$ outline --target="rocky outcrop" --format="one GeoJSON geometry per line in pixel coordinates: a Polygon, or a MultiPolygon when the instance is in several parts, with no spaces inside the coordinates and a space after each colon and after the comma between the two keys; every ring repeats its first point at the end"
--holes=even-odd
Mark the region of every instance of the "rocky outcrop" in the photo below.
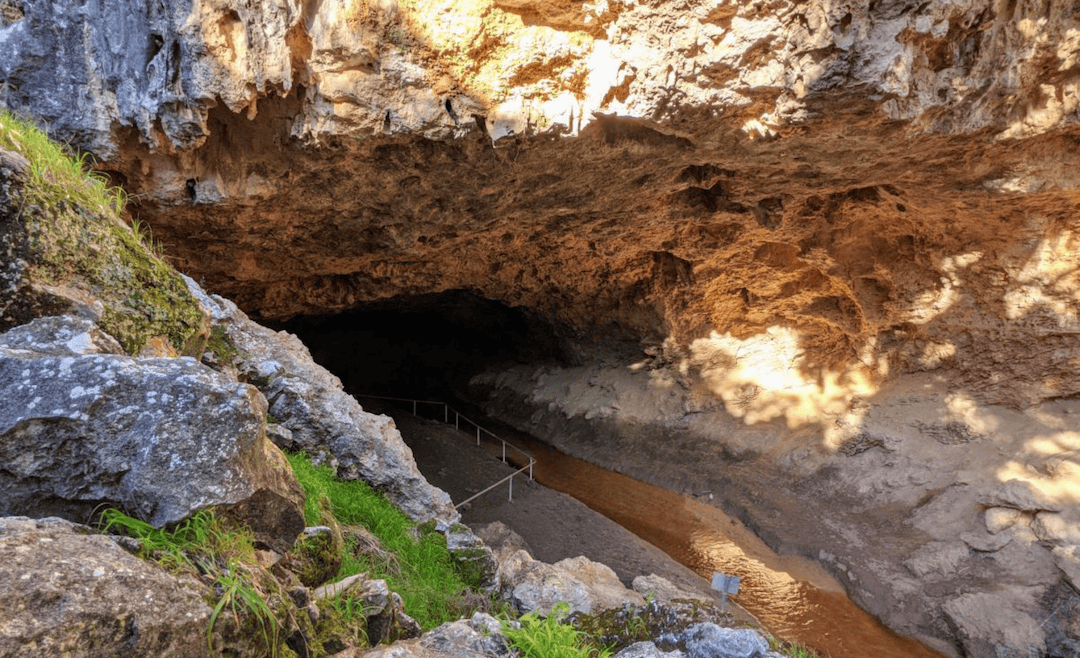
{"type": "MultiPolygon", "coordinates": [[[[725,504],[776,545],[822,559],[859,600],[901,630],[983,651],[964,637],[997,644],[1002,652],[1050,647],[1061,624],[1048,597],[1065,580],[1075,583],[1077,499],[1068,484],[1078,446],[1070,414],[1080,391],[1076,214],[1079,23],[1073,2],[130,2],[122,14],[93,1],[12,0],[0,23],[0,104],[38,114],[61,137],[96,152],[176,261],[210,288],[265,318],[335,312],[373,301],[467,289],[512,306],[526,307],[571,343],[576,358],[617,355],[618,365],[494,373],[482,385],[504,390],[520,424],[613,467],[690,490],[696,483],[725,482],[725,504]],[[644,446],[665,458],[648,466],[632,463],[644,446]],[[1015,634],[990,620],[994,611],[1015,622],[1015,634]],[[1003,578],[1020,589],[996,591],[1003,578]]],[[[281,346],[240,368],[269,397],[281,444],[316,451],[325,445],[345,475],[369,478],[417,517],[453,518],[448,502],[424,487],[399,444],[377,448],[374,436],[394,433],[388,421],[366,415],[322,374],[300,377],[281,346]]],[[[178,331],[99,324],[132,353],[165,334],[175,350],[203,330],[194,314],[173,325],[178,331]]],[[[27,309],[77,308],[88,317],[102,315],[46,278],[19,285],[27,309]]],[[[12,263],[33,244],[23,208],[1,189],[3,214],[21,219],[0,232],[12,263]]],[[[18,159],[0,157],[3,172],[21,171],[18,159]]]]}
{"type": "Polygon", "coordinates": [[[7,105],[37,112],[61,136],[98,151],[135,196],[137,208],[182,267],[247,310],[271,318],[338,311],[374,300],[463,289],[533,311],[582,344],[623,348],[616,336],[704,377],[730,413],[753,423],[782,415],[791,424],[823,423],[901,372],[935,370],[980,401],[1022,407],[1078,393],[1075,255],[1069,250],[1077,108],[1077,13],[1067,6],[980,2],[701,4],[603,2],[588,9],[517,0],[467,8],[438,3],[324,2],[305,11],[285,0],[253,7],[231,2],[137,5],[121,20],[95,4],[68,0],[58,19],[49,3],[24,1],[3,30],[3,43],[17,54],[1,66],[7,105]],[[59,48],[65,26],[87,36],[59,48]],[[77,88],[94,100],[60,100],[77,88]]]}
{"type": "MultiPolygon", "coordinates": [[[[59,519],[0,518],[0,603],[5,611],[0,623],[0,655],[63,655],[75,657],[138,656],[203,656],[207,647],[206,631],[212,610],[204,601],[209,589],[191,578],[181,579],[129,554],[108,538],[88,528],[59,519]]],[[[220,647],[243,651],[256,650],[242,636],[220,647]]]]}
{"type": "MultiPolygon", "coordinates": [[[[613,654],[613,658],[782,658],[782,654],[769,650],[768,642],[754,630],[725,628],[712,623],[697,623],[689,626],[677,633],[668,634],[653,641],[637,642],[613,654]]],[[[456,658],[481,656],[499,658],[513,655],[501,633],[501,623],[488,615],[478,612],[470,619],[446,624],[424,635],[417,644],[400,644],[377,648],[364,654],[376,658],[456,658]]],[[[355,653],[342,658],[351,658],[355,653]]]]}
{"type": "Polygon", "coordinates": [[[6,106],[31,107],[65,138],[76,137],[102,155],[115,156],[122,126],[157,148],[189,150],[202,146],[215,129],[213,117],[218,107],[254,120],[260,113],[275,115],[287,135],[317,138],[343,133],[421,133],[433,138],[460,135],[472,126],[474,113],[491,138],[558,126],[565,132],[578,132],[599,111],[668,120],[693,107],[736,108],[761,131],[808,117],[807,98],[849,89],[876,101],[891,119],[914,119],[937,130],[971,131],[991,126],[1013,137],[1031,134],[1077,119],[1077,78],[1072,72],[1080,46],[1070,35],[1078,16],[1068,6],[936,1],[919,5],[784,1],[767,6],[724,3],[605,2],[587,6],[529,0],[501,0],[472,7],[440,3],[419,5],[391,0],[331,1],[312,7],[285,0],[251,6],[239,2],[136,3],[123,12],[81,0],[56,5],[39,0],[17,0],[0,33],[10,54],[0,71],[6,106]],[[284,97],[293,112],[278,114],[284,97]]]}
{"type": "Polygon", "coordinates": [[[0,515],[51,515],[88,519],[96,507],[107,503],[159,527],[178,522],[201,509],[213,506],[235,507],[250,524],[259,540],[280,551],[288,548],[303,527],[303,494],[282,453],[263,436],[267,404],[257,390],[206,368],[193,359],[142,359],[123,356],[117,342],[107,338],[89,321],[70,318],[38,319],[0,336],[0,515]]]}
{"type": "Polygon", "coordinates": [[[591,561],[584,557],[568,558],[552,565],[537,561],[522,550],[510,555],[500,563],[500,577],[503,597],[522,613],[536,611],[547,616],[558,603],[568,603],[571,611],[590,613],[621,606],[625,603],[638,606],[644,603],[644,598],[623,586],[614,571],[605,565],[591,561]]]}
{"type": "MultiPolygon", "coordinates": [[[[36,112],[61,136],[100,152],[137,197],[139,212],[183,266],[245,309],[269,317],[335,311],[386,297],[465,289],[537,312],[573,334],[619,330],[656,348],[671,337],[663,356],[706,374],[734,414],[741,391],[768,387],[729,364],[759,343],[798,367],[798,391],[826,394],[816,379],[867,388],[900,371],[940,369],[983,400],[1022,406],[1080,391],[1071,362],[1077,358],[1068,223],[1077,99],[1075,12],[1064,6],[1045,11],[1024,3],[779,3],[767,6],[612,2],[585,9],[518,0],[468,8],[439,4],[325,1],[305,12],[285,0],[253,8],[232,2],[137,6],[121,20],[91,3],[70,0],[57,19],[44,2],[21,2],[20,17],[1,29],[14,56],[2,65],[8,105],[36,112]],[[89,90],[91,101],[67,98],[57,90],[89,90]],[[74,31],[88,35],[76,44],[55,42],[74,31]],[[543,139],[526,135],[556,127],[543,139]]],[[[798,407],[791,395],[765,391],[742,417],[798,407]]]]}
{"type": "MultiPolygon", "coordinates": [[[[554,564],[549,564],[533,559],[520,536],[497,521],[482,528],[478,533],[492,542],[491,552],[498,565],[497,573],[500,597],[511,604],[521,613],[535,612],[547,617],[558,604],[568,604],[571,612],[592,613],[628,605],[643,605],[646,601],[640,594],[623,586],[611,568],[582,556],[562,560],[554,564]]],[[[664,581],[659,576],[652,576],[659,581],[664,581]]]]}
{"type": "MultiPolygon", "coordinates": [[[[727,628],[709,622],[684,625],[675,632],[659,634],[654,641],[643,641],[632,644],[613,654],[613,658],[781,658],[782,654],[771,651],[765,639],[755,630],[727,628]]],[[[485,613],[476,613],[472,617],[443,625],[426,634],[416,643],[378,647],[364,654],[373,658],[457,658],[482,656],[492,658],[500,658],[514,655],[502,633],[502,623],[485,613]]],[[[358,654],[350,653],[341,658],[349,658],[358,654]]]]}
{"type": "MultiPolygon", "coordinates": [[[[0,128],[0,246],[5,265],[0,274],[0,330],[6,330],[37,317],[72,312],[94,320],[119,341],[131,355],[158,344],[172,354],[199,343],[205,330],[206,318],[176,272],[157,257],[119,220],[117,208],[105,204],[109,197],[86,180],[57,180],[61,175],[46,158],[32,164],[19,153],[21,140],[33,140],[30,135],[18,135],[0,128]],[[53,180],[45,185],[33,182],[36,176],[53,180]]],[[[58,147],[52,146],[56,158],[63,157],[58,147]]]]}
{"type": "Polygon", "coordinates": [[[289,433],[275,435],[284,442],[282,449],[306,451],[317,460],[332,464],[340,478],[364,480],[383,493],[404,512],[417,521],[438,520],[448,528],[460,518],[448,495],[428,483],[419,472],[409,450],[389,417],[366,413],[352,396],[344,392],[340,380],[313,361],[307,349],[296,337],[284,332],[276,332],[254,323],[232,303],[216,295],[210,297],[188,278],[192,291],[211,312],[214,326],[220,328],[238,352],[230,357],[238,375],[259,388],[269,402],[268,412],[289,433]]]}

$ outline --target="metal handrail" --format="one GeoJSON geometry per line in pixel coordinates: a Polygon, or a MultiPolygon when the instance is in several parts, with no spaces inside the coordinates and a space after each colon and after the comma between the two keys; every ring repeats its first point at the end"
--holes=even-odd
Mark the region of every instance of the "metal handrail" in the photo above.
{"type": "Polygon", "coordinates": [[[442,401],[412,399],[364,394],[355,394],[355,397],[385,400],[411,403],[413,416],[417,416],[418,404],[441,405],[444,410],[443,422],[449,425],[449,413],[453,411],[455,419],[454,424],[456,429],[460,431],[460,421],[464,420],[476,428],[476,442],[479,447],[482,433],[500,442],[502,446],[502,462],[507,463],[506,455],[507,447],[528,459],[527,465],[463,501],[454,505],[455,509],[472,501],[481,495],[490,491],[505,482],[509,483],[509,499],[512,503],[513,483],[513,477],[527,470],[529,479],[533,480],[533,466],[537,461],[531,454],[504,440],[442,401]]]}
{"type": "Polygon", "coordinates": [[[500,485],[504,482],[509,482],[509,499],[512,503],[512,497],[513,477],[521,473],[526,470],[531,470],[532,465],[531,463],[527,466],[519,469],[513,473],[492,485],[455,505],[455,509],[470,502],[475,499],[500,485]]]}

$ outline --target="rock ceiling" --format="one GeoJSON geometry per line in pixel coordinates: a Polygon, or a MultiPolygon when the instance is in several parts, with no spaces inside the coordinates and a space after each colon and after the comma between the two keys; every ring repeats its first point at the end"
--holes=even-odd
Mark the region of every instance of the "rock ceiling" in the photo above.
{"type": "Polygon", "coordinates": [[[796,370],[799,381],[837,404],[897,372],[940,368],[983,401],[1018,406],[1080,393],[1076,207],[1080,14],[1067,2],[664,2],[524,0],[328,0],[321,2],[147,4],[121,16],[90,3],[66,14],[27,0],[4,15],[0,43],[19,55],[0,64],[5,103],[42,115],[58,133],[101,155],[106,169],[133,194],[132,213],[148,226],[177,266],[264,319],[336,311],[372,300],[460,289],[534,311],[572,338],[637,340],[715,381],[718,392],[768,385],[763,374],[738,374],[739,351],[766,351],[776,358],[765,370],[796,370]]]}

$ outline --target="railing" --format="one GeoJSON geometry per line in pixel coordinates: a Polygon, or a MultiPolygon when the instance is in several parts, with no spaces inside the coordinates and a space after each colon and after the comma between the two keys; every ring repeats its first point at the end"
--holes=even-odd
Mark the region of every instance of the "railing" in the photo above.
{"type": "Polygon", "coordinates": [[[357,394],[355,397],[411,403],[413,416],[418,416],[418,405],[426,405],[438,407],[442,407],[443,422],[449,424],[450,413],[454,414],[454,428],[462,432],[462,421],[474,427],[477,446],[481,445],[482,434],[501,443],[502,451],[502,461],[507,464],[507,452],[508,448],[526,458],[527,464],[499,481],[455,505],[456,509],[503,484],[508,482],[509,500],[513,501],[513,477],[527,471],[529,479],[533,480],[533,466],[536,461],[532,455],[509,443],[441,401],[421,400],[361,394],[357,394]]]}

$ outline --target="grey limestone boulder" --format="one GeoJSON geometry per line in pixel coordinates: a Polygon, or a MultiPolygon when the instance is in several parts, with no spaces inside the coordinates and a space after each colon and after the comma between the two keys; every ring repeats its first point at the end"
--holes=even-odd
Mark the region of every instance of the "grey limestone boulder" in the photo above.
{"type": "Polygon", "coordinates": [[[239,353],[234,362],[242,377],[260,389],[269,401],[269,412],[289,434],[275,433],[291,442],[282,449],[302,450],[318,459],[324,458],[336,467],[338,478],[363,480],[386,495],[394,504],[416,521],[438,520],[447,528],[460,519],[448,494],[428,483],[417,467],[411,451],[389,417],[367,413],[354,398],[345,392],[339,379],[313,361],[307,348],[295,336],[263,327],[252,321],[232,303],[216,295],[208,295],[187,278],[191,292],[211,311],[213,326],[224,328],[239,353]]]}
{"type": "Polygon", "coordinates": [[[501,627],[498,621],[486,613],[475,613],[471,619],[463,619],[447,623],[423,635],[419,642],[377,647],[364,653],[365,658],[475,658],[486,657],[493,658],[511,655],[504,638],[499,632],[501,627]]]}
{"type": "Polygon", "coordinates": [[[735,629],[722,627],[712,623],[700,623],[688,627],[680,636],[680,643],[685,646],[687,658],[770,658],[776,654],[771,653],[767,641],[758,633],[750,629],[735,629]]]}
{"type": "Polygon", "coordinates": [[[99,504],[109,504],[159,527],[182,520],[198,510],[213,506],[227,506],[256,532],[256,538],[276,550],[285,550],[303,528],[303,494],[282,454],[263,434],[267,404],[257,390],[207,368],[191,358],[141,359],[115,354],[115,342],[103,339],[90,322],[72,318],[42,318],[0,336],[0,514],[37,516],[54,515],[85,520],[99,504]]]}
{"type": "Polygon", "coordinates": [[[73,658],[127,656],[205,656],[206,646],[205,632],[211,611],[203,598],[208,592],[204,586],[190,579],[179,579],[158,568],[129,554],[104,535],[93,533],[90,529],[55,518],[34,520],[23,517],[0,518],[0,614],[0,656],[69,656],[73,658]]]}
{"type": "Polygon", "coordinates": [[[11,329],[0,336],[0,345],[9,349],[25,350],[55,356],[82,356],[92,354],[108,354],[123,355],[124,351],[121,345],[111,336],[102,330],[93,322],[88,319],[70,316],[52,316],[38,318],[26,324],[11,329]]]}
{"type": "Polygon", "coordinates": [[[686,653],[679,649],[675,649],[671,651],[663,651],[657,647],[655,643],[650,641],[643,641],[632,644],[616,654],[614,658],[686,658],[686,653]]]}
{"type": "Polygon", "coordinates": [[[524,551],[520,550],[506,556],[500,563],[499,573],[503,597],[523,613],[534,611],[546,616],[560,601],[569,604],[571,612],[591,613],[619,607],[625,604],[637,606],[644,605],[645,600],[640,594],[624,587],[613,570],[605,565],[590,560],[582,556],[565,559],[553,565],[534,560],[524,551]]]}
{"type": "Polygon", "coordinates": [[[471,618],[444,624],[421,638],[420,645],[425,648],[448,654],[460,653],[479,654],[489,656],[499,656],[508,654],[508,648],[505,637],[501,635],[501,624],[493,616],[483,613],[475,613],[471,618]]]}

